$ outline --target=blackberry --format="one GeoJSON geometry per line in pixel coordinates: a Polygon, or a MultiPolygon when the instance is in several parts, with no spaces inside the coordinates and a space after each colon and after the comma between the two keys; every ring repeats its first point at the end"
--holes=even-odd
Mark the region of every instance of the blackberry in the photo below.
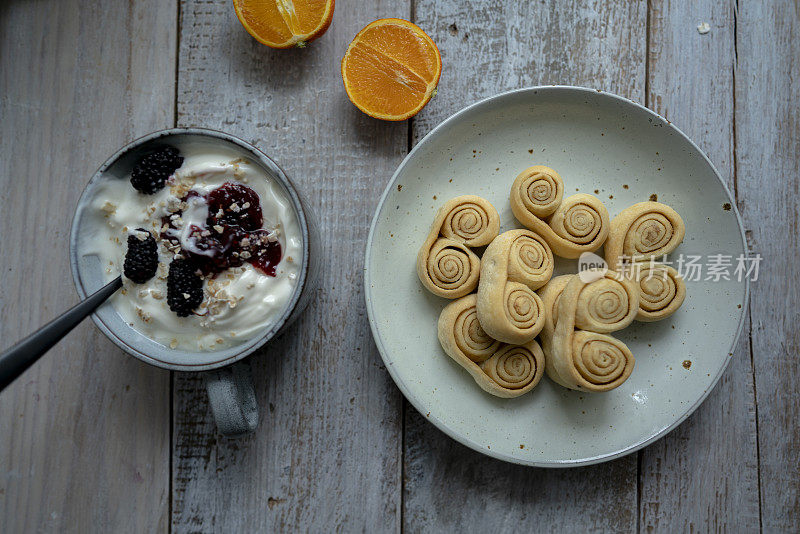
{"type": "Polygon", "coordinates": [[[203,279],[196,274],[196,268],[188,261],[184,259],[176,259],[170,263],[167,281],[167,299],[169,308],[179,316],[185,317],[191,314],[193,310],[199,306],[203,299],[203,279]]]}
{"type": "Polygon", "coordinates": [[[131,183],[134,188],[139,191],[146,194],[152,194],[162,189],[165,185],[166,179],[176,171],[183,163],[183,158],[177,149],[171,146],[164,146],[146,155],[137,162],[132,171],[131,176],[131,183]]]}
{"type": "Polygon", "coordinates": [[[158,265],[158,255],[156,242],[152,234],[142,228],[138,228],[135,232],[128,236],[127,243],[128,247],[125,256],[123,267],[124,275],[135,283],[140,284],[146,282],[155,275],[158,265]]]}

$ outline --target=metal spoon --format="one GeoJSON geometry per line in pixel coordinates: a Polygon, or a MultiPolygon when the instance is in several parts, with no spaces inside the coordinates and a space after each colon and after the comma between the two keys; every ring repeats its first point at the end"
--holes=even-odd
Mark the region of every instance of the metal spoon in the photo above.
{"type": "Polygon", "coordinates": [[[4,389],[78,324],[111,296],[118,289],[123,286],[120,275],[102,288],[66,312],[0,355],[0,392],[4,389]]]}

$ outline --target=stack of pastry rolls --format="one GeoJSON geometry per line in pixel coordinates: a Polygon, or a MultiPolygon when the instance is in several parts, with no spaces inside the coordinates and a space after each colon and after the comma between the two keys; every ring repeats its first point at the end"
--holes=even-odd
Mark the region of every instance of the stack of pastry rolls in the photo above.
{"type": "Polygon", "coordinates": [[[467,370],[479,386],[492,395],[507,398],[520,396],[534,389],[544,374],[566,388],[591,392],[609,391],[621,385],[631,374],[636,360],[626,345],[609,334],[638,321],[654,321],[675,313],[685,297],[685,284],[673,268],[652,262],[653,256],[671,253],[684,237],[685,228],[679,215],[668,206],[652,201],[631,206],[610,221],[608,211],[597,197],[579,193],[563,199],[564,184],[560,175],[551,168],[539,165],[524,170],[514,181],[510,194],[511,209],[523,228],[501,232],[498,211],[484,198],[468,194],[450,200],[441,207],[417,258],[417,273],[424,287],[437,296],[454,300],[442,310],[438,323],[438,338],[446,354],[467,370]],[[553,277],[555,255],[571,259],[597,250],[605,243],[606,260],[612,270],[553,277]]]}

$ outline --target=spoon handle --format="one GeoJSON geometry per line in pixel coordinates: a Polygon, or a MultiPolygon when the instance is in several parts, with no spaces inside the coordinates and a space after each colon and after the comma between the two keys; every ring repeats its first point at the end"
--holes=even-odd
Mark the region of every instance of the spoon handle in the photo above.
{"type": "Polygon", "coordinates": [[[0,354],[0,392],[4,389],[87,316],[91,313],[105,301],[118,289],[122,286],[121,277],[117,277],[102,288],[84,300],[14,346],[0,354]]]}

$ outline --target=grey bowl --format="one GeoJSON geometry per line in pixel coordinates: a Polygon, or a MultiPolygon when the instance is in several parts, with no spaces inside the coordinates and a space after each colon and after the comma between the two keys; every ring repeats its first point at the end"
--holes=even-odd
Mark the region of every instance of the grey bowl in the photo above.
{"type": "Polygon", "coordinates": [[[97,256],[82,253],[84,249],[81,239],[88,209],[98,184],[106,180],[127,180],[132,167],[138,159],[155,145],[165,143],[178,147],[206,145],[210,148],[217,148],[221,145],[257,163],[283,190],[292,203],[301,229],[303,242],[303,256],[297,284],[287,307],[277,321],[260,334],[241,344],[217,351],[194,352],[171,349],[155,342],[128,325],[109,302],[105,303],[91,316],[96,325],[109,339],[126,352],[150,364],[167,369],[183,371],[199,371],[219,368],[243,359],[261,347],[297,318],[310,300],[317,283],[320,264],[320,240],[310,214],[299,194],[286,174],[272,159],[249,143],[223,132],[197,128],[175,128],[153,132],[130,143],[111,156],[91,178],[78,203],[70,233],[70,265],[77,290],[82,299],[107,283],[97,256]],[[175,356],[189,363],[183,364],[174,363],[175,356]]]}

